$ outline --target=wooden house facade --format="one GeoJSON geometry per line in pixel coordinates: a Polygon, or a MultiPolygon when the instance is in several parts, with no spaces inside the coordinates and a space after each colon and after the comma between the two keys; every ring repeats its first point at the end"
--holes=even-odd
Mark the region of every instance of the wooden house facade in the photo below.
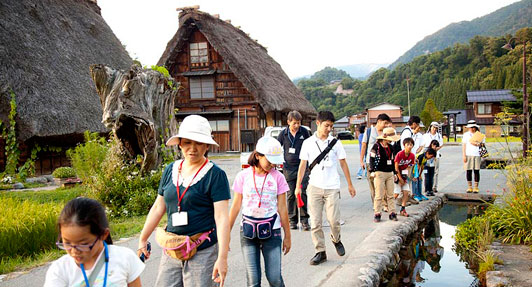
{"type": "Polygon", "coordinates": [[[179,16],[179,29],[169,43],[158,64],[167,68],[171,76],[181,85],[176,103],[176,117],[179,123],[186,115],[196,114],[201,115],[208,119],[213,130],[214,139],[221,146],[210,150],[214,152],[243,151],[251,149],[266,127],[286,125],[288,111],[297,110],[303,115],[303,124],[310,126],[311,121],[315,119],[316,111],[295,86],[275,60],[268,55],[266,49],[230,23],[211,15],[192,8],[184,8],[179,16]]]}

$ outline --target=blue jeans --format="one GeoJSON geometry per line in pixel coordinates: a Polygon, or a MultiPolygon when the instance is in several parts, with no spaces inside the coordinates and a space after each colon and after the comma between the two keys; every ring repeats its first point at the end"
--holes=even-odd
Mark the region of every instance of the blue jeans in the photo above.
{"type": "Polygon", "coordinates": [[[243,237],[242,230],[240,235],[240,239],[246,270],[247,286],[252,287],[261,287],[261,272],[260,255],[261,251],[264,258],[266,277],[270,285],[276,287],[285,287],[281,273],[281,263],[282,241],[281,228],[273,230],[272,235],[269,239],[261,240],[256,238],[254,239],[248,239],[243,237]]]}
{"type": "Polygon", "coordinates": [[[422,181],[421,177],[416,181],[412,180],[412,191],[414,196],[421,196],[422,194],[422,181]]]}
{"type": "Polygon", "coordinates": [[[357,173],[358,178],[359,177],[363,177],[362,176],[364,172],[364,176],[367,177],[367,170],[362,168],[363,167],[360,167],[357,173]]]}

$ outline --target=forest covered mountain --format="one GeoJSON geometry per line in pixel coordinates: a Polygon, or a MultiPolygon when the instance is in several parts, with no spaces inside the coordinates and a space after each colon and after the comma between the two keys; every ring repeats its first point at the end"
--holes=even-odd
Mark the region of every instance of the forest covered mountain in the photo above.
{"type": "Polygon", "coordinates": [[[466,43],[475,36],[502,36],[508,34],[513,34],[520,28],[532,26],[532,0],[523,0],[497,10],[487,15],[475,19],[471,21],[464,21],[451,24],[433,34],[426,37],[405,53],[389,66],[390,70],[401,64],[407,63],[418,56],[439,51],[452,46],[457,43],[466,43]]]}
{"type": "MultiPolygon", "coordinates": [[[[515,89],[517,97],[521,97],[519,90],[522,86],[522,59],[523,45],[519,42],[512,41],[515,47],[511,52],[501,47],[510,41],[511,35],[496,37],[475,36],[466,44],[456,44],[452,47],[431,54],[418,57],[408,63],[399,66],[393,70],[382,68],[373,73],[368,79],[364,81],[353,79],[344,71],[328,67],[316,73],[309,79],[302,79],[296,84],[317,110],[330,110],[338,117],[354,114],[381,102],[387,102],[407,107],[407,78],[410,78],[410,88],[411,110],[413,114],[420,114],[427,100],[432,98],[440,111],[465,107],[467,90],[505,89],[515,89]],[[334,94],[335,86],[329,84],[331,79],[338,79],[343,76],[342,83],[345,89],[350,88],[354,89],[353,94],[347,96],[334,94]]],[[[532,28],[524,28],[516,32],[515,36],[522,41],[524,39],[528,40],[527,51],[532,45],[532,28]]],[[[527,57],[527,66],[532,68],[532,57],[527,57]]]]}

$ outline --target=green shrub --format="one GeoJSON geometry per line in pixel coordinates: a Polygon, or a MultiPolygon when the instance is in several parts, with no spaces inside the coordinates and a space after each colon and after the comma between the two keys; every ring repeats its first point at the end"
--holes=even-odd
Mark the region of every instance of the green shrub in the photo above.
{"type": "Polygon", "coordinates": [[[102,164],[106,158],[109,149],[109,145],[105,138],[101,137],[96,133],[91,133],[87,131],[84,133],[85,139],[85,143],[79,145],[74,148],[67,151],[67,155],[71,160],[73,169],[79,178],[85,183],[89,185],[93,183],[96,177],[102,172],[101,170],[102,164]]]}
{"type": "Polygon", "coordinates": [[[65,179],[66,178],[71,178],[76,177],[76,173],[74,169],[70,167],[59,167],[53,171],[52,176],[55,178],[65,179]]]}
{"type": "Polygon", "coordinates": [[[455,248],[458,254],[463,258],[467,260],[473,258],[471,252],[477,252],[479,248],[481,242],[487,241],[483,239],[482,234],[485,233],[486,226],[490,226],[486,216],[475,216],[461,223],[457,226],[456,231],[454,236],[455,240],[455,248]]]}
{"type": "Polygon", "coordinates": [[[1,210],[0,208],[0,258],[11,256],[28,256],[40,251],[53,248],[54,244],[57,239],[56,222],[62,207],[63,206],[51,203],[39,204],[26,200],[22,202],[8,197],[0,197],[1,210]]]}

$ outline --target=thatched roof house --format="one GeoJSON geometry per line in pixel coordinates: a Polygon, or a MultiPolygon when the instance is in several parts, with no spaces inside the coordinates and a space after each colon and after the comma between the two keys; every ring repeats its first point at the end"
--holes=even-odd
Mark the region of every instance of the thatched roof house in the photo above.
{"type": "MultiPolygon", "coordinates": [[[[316,110],[292,82],[276,61],[268,55],[267,50],[241,30],[228,22],[194,8],[183,8],[179,16],[179,30],[169,42],[158,64],[166,67],[172,76],[178,80],[185,89],[178,96],[178,107],[183,115],[199,112],[209,115],[209,110],[213,112],[218,111],[218,117],[222,110],[232,112],[231,119],[236,119],[236,110],[255,120],[246,124],[246,129],[262,130],[267,125],[285,125],[286,113],[292,110],[299,110],[304,116],[304,123],[315,117],[316,110]],[[196,82],[204,83],[208,81],[209,88],[213,89],[212,93],[202,96],[195,92],[196,82]],[[249,108],[242,105],[250,104],[249,108]],[[260,120],[265,120],[262,126],[260,120]]],[[[236,132],[244,127],[235,121],[229,129],[236,132]]],[[[237,149],[237,145],[228,142],[228,149],[237,149]]]]}
{"type": "Polygon", "coordinates": [[[9,106],[9,88],[16,94],[17,110],[17,133],[19,140],[28,143],[38,142],[44,145],[48,144],[58,146],[73,144],[82,140],[83,131],[103,132],[107,131],[101,123],[102,110],[98,95],[89,74],[89,66],[100,62],[116,68],[124,69],[129,67],[132,61],[125,49],[101,16],[100,9],[94,0],[1,0],[0,8],[0,119],[6,123],[9,106]]]}

